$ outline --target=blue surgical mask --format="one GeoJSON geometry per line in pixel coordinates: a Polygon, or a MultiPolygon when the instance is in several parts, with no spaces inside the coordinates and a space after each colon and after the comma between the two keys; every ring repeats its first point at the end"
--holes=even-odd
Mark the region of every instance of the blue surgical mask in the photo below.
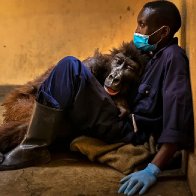
{"type": "Polygon", "coordinates": [[[144,51],[154,51],[157,47],[158,43],[162,40],[161,39],[155,44],[149,44],[149,37],[157,32],[165,26],[163,26],[157,30],[150,35],[142,35],[144,34],[134,33],[134,35],[133,42],[136,47],[137,48],[144,51]]]}

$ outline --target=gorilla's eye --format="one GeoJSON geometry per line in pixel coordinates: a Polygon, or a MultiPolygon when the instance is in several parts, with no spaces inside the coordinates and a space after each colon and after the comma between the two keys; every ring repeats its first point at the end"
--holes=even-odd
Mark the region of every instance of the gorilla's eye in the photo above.
{"type": "Polygon", "coordinates": [[[135,71],[135,68],[133,66],[129,65],[127,65],[127,69],[134,71],[135,71]]]}

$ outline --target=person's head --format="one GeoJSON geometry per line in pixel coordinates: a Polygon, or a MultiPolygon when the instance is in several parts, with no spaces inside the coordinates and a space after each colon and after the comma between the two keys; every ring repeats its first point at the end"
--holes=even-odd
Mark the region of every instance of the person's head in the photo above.
{"type": "MultiPolygon", "coordinates": [[[[149,35],[144,37],[150,38],[147,40],[149,44],[153,45],[154,44],[158,44],[160,48],[161,47],[165,45],[174,35],[179,29],[181,26],[181,17],[179,11],[175,5],[171,2],[167,1],[153,1],[145,4],[139,13],[138,17],[137,18],[137,24],[136,32],[135,30],[136,35],[149,35]]],[[[135,34],[134,35],[134,40],[135,38],[135,34]]]]}

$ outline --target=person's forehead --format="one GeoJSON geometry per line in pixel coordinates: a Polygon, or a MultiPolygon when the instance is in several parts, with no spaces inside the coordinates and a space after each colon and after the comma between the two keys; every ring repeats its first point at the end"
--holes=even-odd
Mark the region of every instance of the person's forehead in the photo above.
{"type": "Polygon", "coordinates": [[[144,8],[139,12],[137,20],[139,21],[137,22],[142,22],[149,26],[156,26],[158,22],[157,11],[155,9],[149,8],[144,8]]]}

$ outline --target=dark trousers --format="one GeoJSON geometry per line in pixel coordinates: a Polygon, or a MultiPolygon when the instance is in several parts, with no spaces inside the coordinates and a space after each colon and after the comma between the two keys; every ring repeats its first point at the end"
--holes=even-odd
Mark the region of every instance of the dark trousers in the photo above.
{"type": "Polygon", "coordinates": [[[37,101],[45,105],[55,108],[60,108],[64,110],[65,114],[65,118],[68,118],[73,128],[72,132],[76,131],[79,135],[86,135],[98,138],[110,143],[114,142],[118,142],[122,141],[128,143],[133,141],[134,135],[131,124],[128,120],[121,120],[118,116],[119,112],[117,108],[113,102],[110,96],[106,93],[104,89],[89,70],[79,60],[74,57],[67,57],[58,62],[58,63],[53,70],[49,76],[42,84],[38,92],[37,97],[37,101]]]}

